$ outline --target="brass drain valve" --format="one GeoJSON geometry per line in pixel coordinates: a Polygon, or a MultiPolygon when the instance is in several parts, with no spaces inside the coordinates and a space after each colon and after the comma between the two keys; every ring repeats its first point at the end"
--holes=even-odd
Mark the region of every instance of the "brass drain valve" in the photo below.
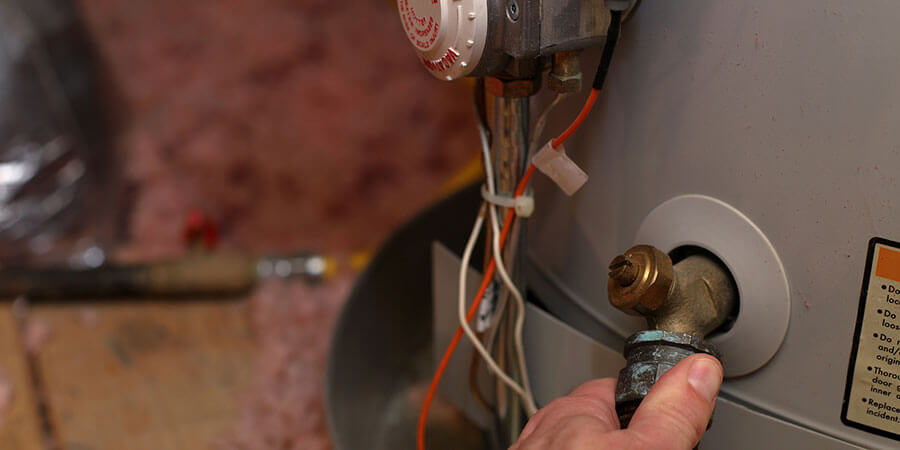
{"type": "Polygon", "coordinates": [[[737,308],[737,287],[728,269],[712,254],[700,251],[690,255],[674,265],[668,255],[650,245],[638,245],[613,259],[609,267],[608,296],[611,304],[626,313],[646,317],[649,329],[632,335],[626,342],[624,353],[627,365],[619,374],[616,392],[616,407],[622,428],[627,427],[632,415],[655,382],[666,372],[687,356],[697,353],[706,353],[720,358],[718,351],[704,339],[734,315],[737,308]]]}

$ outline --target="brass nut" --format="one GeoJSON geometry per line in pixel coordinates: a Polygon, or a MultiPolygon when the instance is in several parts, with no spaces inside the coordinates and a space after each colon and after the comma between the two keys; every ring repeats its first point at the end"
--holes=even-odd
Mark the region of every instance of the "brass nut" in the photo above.
{"type": "Polygon", "coordinates": [[[579,51],[567,51],[555,53],[552,58],[552,68],[548,76],[548,88],[553,91],[562,94],[579,92],[582,87],[582,75],[580,70],[579,51]]]}
{"type": "Polygon", "coordinates": [[[610,266],[611,274],[608,284],[608,294],[610,303],[616,308],[633,315],[648,315],[660,308],[666,301],[674,285],[674,272],[672,262],[668,255],[649,245],[638,245],[626,251],[624,255],[617,256],[610,266]],[[627,261],[628,271],[628,276],[623,276],[623,261],[627,261]],[[630,279],[634,280],[628,283],[630,279]]]}
{"type": "Polygon", "coordinates": [[[548,88],[557,93],[576,93],[581,91],[582,87],[582,77],[580,73],[578,75],[570,76],[561,76],[551,73],[548,76],[548,88]]]}
{"type": "Polygon", "coordinates": [[[498,97],[515,98],[522,98],[529,97],[537,93],[540,88],[539,78],[534,80],[523,79],[509,80],[503,80],[492,77],[486,77],[486,87],[491,94],[498,97]]]}

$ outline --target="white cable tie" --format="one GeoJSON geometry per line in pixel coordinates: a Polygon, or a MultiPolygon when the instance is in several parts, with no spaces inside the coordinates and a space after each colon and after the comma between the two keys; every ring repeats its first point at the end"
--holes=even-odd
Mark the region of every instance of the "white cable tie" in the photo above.
{"type": "Polygon", "coordinates": [[[483,184],[481,191],[483,200],[489,203],[504,208],[513,208],[517,216],[526,218],[531,216],[534,210],[534,200],[531,195],[525,194],[515,197],[504,195],[491,194],[483,184]]]}

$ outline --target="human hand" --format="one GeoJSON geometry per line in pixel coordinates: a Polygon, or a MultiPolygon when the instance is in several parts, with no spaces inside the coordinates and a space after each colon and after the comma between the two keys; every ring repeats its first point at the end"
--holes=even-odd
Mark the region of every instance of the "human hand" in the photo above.
{"type": "Polygon", "coordinates": [[[621,430],[615,408],[615,379],[609,378],[590,381],[580,386],[567,396],[556,399],[540,410],[531,418],[511,450],[563,449],[568,450],[619,449],[663,449],[682,450],[694,448],[706,430],[723,377],[723,369],[718,360],[708,355],[698,354],[684,359],[660,378],[635,412],[627,429],[621,430]]]}

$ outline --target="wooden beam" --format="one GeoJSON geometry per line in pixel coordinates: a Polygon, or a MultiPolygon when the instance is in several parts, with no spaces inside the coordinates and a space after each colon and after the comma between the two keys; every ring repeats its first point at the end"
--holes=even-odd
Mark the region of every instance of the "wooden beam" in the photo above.
{"type": "Polygon", "coordinates": [[[142,302],[81,306],[40,306],[33,309],[33,318],[49,325],[50,336],[40,349],[37,360],[56,440],[63,449],[117,449],[150,450],[203,449],[228,430],[238,419],[240,394],[249,382],[255,351],[246,302],[142,302]]]}
{"type": "Polygon", "coordinates": [[[26,354],[20,338],[16,319],[12,311],[11,302],[5,301],[0,304],[0,375],[12,390],[11,402],[0,414],[0,450],[44,450],[44,439],[38,412],[36,400],[26,354]]]}

